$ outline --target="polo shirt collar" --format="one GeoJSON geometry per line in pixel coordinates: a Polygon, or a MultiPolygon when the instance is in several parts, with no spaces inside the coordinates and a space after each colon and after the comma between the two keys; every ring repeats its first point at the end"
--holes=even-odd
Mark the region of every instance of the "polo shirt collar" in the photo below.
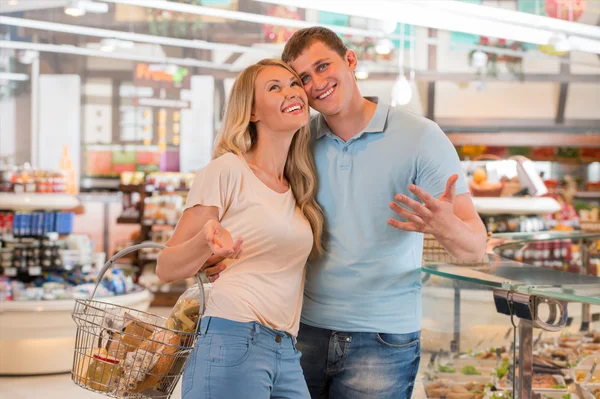
{"type": "MultiPolygon", "coordinates": [[[[384,132],[385,124],[386,124],[389,110],[389,105],[379,102],[379,97],[364,97],[369,100],[376,103],[377,105],[375,112],[368,125],[361,132],[357,134],[357,137],[365,133],[377,133],[384,132]]],[[[322,114],[319,113],[316,126],[317,130],[317,134],[316,138],[319,139],[327,134],[332,135],[333,134],[326,122],[322,114]]]]}

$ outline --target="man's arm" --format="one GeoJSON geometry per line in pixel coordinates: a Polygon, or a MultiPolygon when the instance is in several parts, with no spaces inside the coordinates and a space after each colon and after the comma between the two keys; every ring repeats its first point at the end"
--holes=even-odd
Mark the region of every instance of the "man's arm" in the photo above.
{"type": "Polygon", "coordinates": [[[474,206],[470,194],[467,193],[456,196],[454,203],[454,213],[460,222],[455,229],[451,229],[451,234],[442,235],[438,236],[434,235],[446,250],[455,257],[467,261],[479,261],[484,257],[486,250],[486,241],[487,233],[484,225],[474,206]]]}
{"type": "Polygon", "coordinates": [[[390,202],[390,208],[408,222],[403,222],[389,218],[388,223],[392,226],[402,230],[432,234],[451,255],[463,261],[479,261],[484,257],[486,250],[486,229],[478,215],[469,194],[455,195],[455,187],[458,176],[454,175],[448,179],[445,192],[437,199],[415,185],[409,187],[410,191],[418,197],[423,203],[422,204],[406,196],[398,194],[394,199],[410,208],[412,212],[394,202],[390,202]]]}

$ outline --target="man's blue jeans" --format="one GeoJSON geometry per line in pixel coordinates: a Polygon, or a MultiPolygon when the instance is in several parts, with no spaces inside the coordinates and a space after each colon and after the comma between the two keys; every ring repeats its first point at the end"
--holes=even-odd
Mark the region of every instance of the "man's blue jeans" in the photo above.
{"type": "Polygon", "coordinates": [[[301,324],[298,336],[297,348],[302,352],[301,363],[312,399],[407,399],[411,397],[420,360],[420,332],[405,334],[363,333],[339,332],[301,324]]]}

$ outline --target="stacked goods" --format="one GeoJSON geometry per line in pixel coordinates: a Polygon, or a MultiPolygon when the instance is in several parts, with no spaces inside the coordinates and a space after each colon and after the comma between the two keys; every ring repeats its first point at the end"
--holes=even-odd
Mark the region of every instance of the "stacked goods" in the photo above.
{"type": "MultiPolygon", "coordinates": [[[[564,398],[581,399],[574,394],[576,382],[594,398],[600,399],[600,369],[595,370],[600,358],[600,331],[558,335],[548,333],[540,334],[534,344],[532,390],[543,398],[564,398]]],[[[473,399],[512,398],[513,365],[508,354],[511,349],[511,343],[507,342],[500,347],[474,353],[471,349],[467,354],[458,356],[441,353],[434,354],[427,368],[423,381],[426,397],[430,399],[441,399],[456,398],[473,399]]],[[[519,372],[517,367],[517,378],[519,372]]]]}
{"type": "Polygon", "coordinates": [[[472,180],[470,183],[470,189],[474,197],[498,197],[502,194],[503,184],[499,182],[497,183],[492,183],[488,181],[487,176],[486,169],[480,168],[474,171],[472,180]]]}

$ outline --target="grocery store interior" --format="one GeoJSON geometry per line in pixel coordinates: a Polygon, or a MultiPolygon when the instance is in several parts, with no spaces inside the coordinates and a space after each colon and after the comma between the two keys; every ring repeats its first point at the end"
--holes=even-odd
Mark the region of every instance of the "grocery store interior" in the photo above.
{"type": "MultiPolygon", "coordinates": [[[[529,378],[530,397],[583,399],[600,397],[600,291],[600,0],[379,0],[375,1],[291,0],[0,0],[0,397],[9,399],[58,398],[99,398],[108,393],[104,384],[81,379],[76,370],[91,368],[105,358],[94,355],[93,366],[79,364],[76,338],[89,333],[90,313],[81,308],[90,295],[108,309],[132,308],[124,319],[136,320],[136,311],[148,312],[156,323],[171,319],[182,304],[179,298],[195,281],[161,282],[155,272],[158,250],[169,238],[182,213],[194,174],[208,164],[235,77],[246,67],[264,58],[279,57],[287,40],[299,28],[321,25],[334,30],[359,60],[355,75],[362,94],[435,121],[456,147],[476,209],[488,230],[488,255],[477,264],[456,260],[433,240],[425,240],[422,269],[423,325],[421,337],[422,358],[413,398],[508,398],[516,388],[522,398],[528,378],[514,378],[513,366],[529,378]],[[144,248],[119,256],[98,282],[99,273],[109,258],[138,243],[144,248]]],[[[160,386],[181,398],[180,384],[175,377],[160,386]]],[[[98,378],[109,378],[118,366],[98,378]]],[[[147,330],[138,333],[138,347],[147,330]]]]}

